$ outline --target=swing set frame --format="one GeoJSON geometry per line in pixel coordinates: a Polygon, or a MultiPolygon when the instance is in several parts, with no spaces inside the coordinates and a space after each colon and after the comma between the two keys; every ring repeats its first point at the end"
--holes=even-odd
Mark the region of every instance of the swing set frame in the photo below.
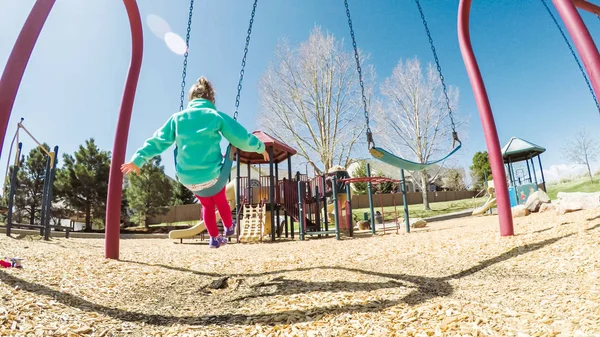
{"type": "Polygon", "coordinates": [[[56,175],[57,165],[56,155],[57,156],[59,147],[55,146],[53,152],[46,149],[23,125],[24,117],[17,124],[17,129],[11,143],[7,162],[4,191],[8,193],[7,200],[7,210],[5,231],[7,236],[11,236],[13,227],[32,229],[40,229],[40,234],[46,241],[50,239],[52,229],[65,231],[65,235],[68,239],[71,228],[58,225],[51,225],[51,221],[54,179],[56,175]],[[31,223],[29,224],[13,222],[13,207],[15,202],[16,194],[19,185],[18,174],[24,159],[21,158],[22,144],[19,138],[19,134],[21,130],[25,131],[28,136],[34,141],[39,149],[47,156],[43,181],[42,196],[40,214],[40,224],[38,225],[31,223]],[[17,144],[10,180],[7,179],[9,175],[12,151],[15,144],[17,144]],[[6,191],[6,182],[9,181],[9,189],[6,191]]]}
{"type": "MultiPolygon", "coordinates": [[[[501,236],[510,236],[514,235],[513,221],[508,191],[508,187],[501,149],[493,114],[481,73],[472,47],[469,29],[470,10],[473,0],[460,0],[458,14],[458,33],[460,49],[472,87],[482,123],[484,133],[489,156],[495,189],[501,236]]],[[[600,91],[600,55],[594,41],[580,15],[577,8],[587,11],[600,17],[600,7],[585,0],[551,0],[565,25],[570,36],[573,41],[590,79],[596,97],[600,91]]]]}
{"type": "MultiPolygon", "coordinates": [[[[130,24],[132,43],[131,60],[126,80],[116,128],[112,152],[106,214],[105,257],[111,259],[119,259],[120,213],[122,190],[121,184],[123,176],[119,166],[125,161],[126,147],[133,105],[141,68],[143,53],[143,35],[142,22],[136,0],[123,0],[130,24]]],[[[472,0],[460,0],[458,15],[458,32],[460,48],[473,89],[483,127],[496,188],[501,236],[513,235],[513,224],[508,194],[508,189],[498,136],[490,104],[479,68],[471,44],[469,29],[469,19],[472,0]]],[[[0,145],[4,144],[8,124],[20,83],[38,37],[56,0],[36,0],[34,5],[19,34],[0,79],[0,145]]],[[[600,16],[600,7],[585,0],[552,0],[569,33],[582,60],[596,94],[600,93],[600,55],[592,38],[577,9],[579,8],[600,16]]]]}

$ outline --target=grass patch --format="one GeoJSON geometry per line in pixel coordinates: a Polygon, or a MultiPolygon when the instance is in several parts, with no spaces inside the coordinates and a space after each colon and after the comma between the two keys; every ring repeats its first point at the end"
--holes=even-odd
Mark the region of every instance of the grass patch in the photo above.
{"type": "MultiPolygon", "coordinates": [[[[456,212],[481,206],[488,197],[481,197],[475,198],[451,201],[443,202],[430,203],[431,210],[425,211],[422,204],[412,205],[408,205],[410,218],[424,218],[456,212]]],[[[150,225],[150,231],[167,227],[171,229],[186,228],[195,225],[200,221],[186,221],[182,222],[156,224],[150,225]]],[[[384,216],[385,220],[391,220],[395,219],[394,206],[384,207],[384,216]]],[[[366,212],[370,214],[369,208],[361,208],[359,209],[353,209],[353,213],[356,219],[363,220],[363,213],[366,212]]],[[[403,205],[397,206],[398,217],[403,217],[403,205]]],[[[134,230],[138,229],[142,232],[147,230],[143,227],[131,227],[127,230],[134,230]]],[[[296,233],[298,230],[298,224],[296,221],[294,225],[296,233]]],[[[282,211],[280,216],[281,222],[284,218],[284,213],[282,211]]],[[[290,221],[288,217],[288,231],[290,228],[290,221]]],[[[375,211],[381,211],[381,207],[375,209],[375,211]]],[[[334,228],[334,224],[330,224],[330,229],[334,228]]]]}
{"type": "Polygon", "coordinates": [[[186,227],[193,226],[199,223],[201,221],[199,220],[193,220],[189,221],[185,221],[170,223],[152,224],[148,226],[151,227],[168,227],[166,226],[175,227],[186,227]]]}
{"type": "Polygon", "coordinates": [[[197,224],[201,221],[199,220],[195,220],[193,221],[186,221],[171,223],[151,224],[147,229],[144,225],[124,228],[121,231],[121,233],[137,233],[141,234],[162,233],[167,233],[172,230],[183,229],[188,228],[197,224]]]}
{"type": "MultiPolygon", "coordinates": [[[[419,204],[415,205],[408,205],[410,218],[424,218],[456,212],[481,206],[488,197],[475,198],[443,202],[430,203],[431,210],[427,211],[423,210],[423,205],[419,204]]],[[[586,178],[573,181],[547,186],[549,197],[554,200],[559,192],[600,192],[600,181],[591,182],[586,178]]],[[[186,228],[197,224],[200,220],[170,223],[152,224],[149,230],[143,227],[132,227],[126,228],[127,231],[136,232],[168,232],[168,230],[186,228]]],[[[394,206],[384,207],[384,216],[385,220],[391,220],[395,219],[394,206]]],[[[370,213],[369,208],[352,209],[356,219],[363,220],[363,213],[370,213]]],[[[403,217],[404,212],[402,204],[397,207],[398,216],[403,217]]],[[[298,231],[298,223],[296,222],[294,227],[296,232],[298,231]]],[[[381,208],[376,207],[374,211],[381,211],[381,208]]],[[[283,221],[283,212],[281,212],[281,218],[283,221]]],[[[334,224],[330,224],[331,229],[334,224]]]]}
{"type": "Polygon", "coordinates": [[[586,178],[563,183],[547,186],[547,193],[550,199],[556,199],[559,192],[600,192],[600,182],[596,180],[592,183],[589,179],[590,178],[586,178]]]}
{"type": "MultiPolygon", "coordinates": [[[[481,206],[488,197],[482,197],[480,198],[476,198],[442,202],[430,203],[431,210],[425,211],[422,204],[410,205],[408,207],[410,218],[424,218],[456,212],[481,206]]],[[[395,216],[394,211],[394,206],[384,207],[384,220],[393,220],[395,216]]],[[[362,208],[358,209],[353,209],[353,213],[355,217],[362,220],[365,212],[370,214],[369,208],[362,208]]],[[[397,206],[398,216],[403,218],[404,214],[404,210],[402,205],[397,206]]],[[[381,211],[381,207],[376,207],[374,211],[381,211]]]]}

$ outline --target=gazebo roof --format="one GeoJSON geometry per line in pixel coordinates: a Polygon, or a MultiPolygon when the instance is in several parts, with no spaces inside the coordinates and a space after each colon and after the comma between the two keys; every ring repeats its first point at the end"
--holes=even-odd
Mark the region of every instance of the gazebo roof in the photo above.
{"type": "Polygon", "coordinates": [[[502,154],[504,163],[512,162],[511,163],[522,161],[536,156],[546,151],[546,149],[542,147],[525,140],[516,137],[512,137],[508,142],[502,149],[502,154]]]}
{"type": "MultiPolygon", "coordinates": [[[[265,144],[267,150],[272,147],[274,155],[274,163],[280,163],[284,161],[298,152],[291,147],[279,140],[273,137],[262,131],[258,130],[251,133],[254,135],[265,144]]],[[[240,162],[247,164],[268,164],[269,162],[264,160],[262,154],[240,151],[240,162]]]]}

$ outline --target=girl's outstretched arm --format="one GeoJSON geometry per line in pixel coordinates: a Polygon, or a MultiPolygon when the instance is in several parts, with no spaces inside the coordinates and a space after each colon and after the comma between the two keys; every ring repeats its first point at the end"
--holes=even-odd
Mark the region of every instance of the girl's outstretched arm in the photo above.
{"type": "Polygon", "coordinates": [[[170,147],[175,141],[175,123],[172,116],[163,126],[154,133],[152,137],[146,140],[141,148],[136,151],[132,158],[131,163],[132,163],[139,167],[143,166],[145,162],[160,154],[170,147]]]}
{"type": "Polygon", "coordinates": [[[251,134],[239,123],[228,115],[220,112],[218,114],[222,117],[221,134],[234,146],[243,151],[249,152],[264,153],[265,151],[265,144],[252,134],[251,134]]]}

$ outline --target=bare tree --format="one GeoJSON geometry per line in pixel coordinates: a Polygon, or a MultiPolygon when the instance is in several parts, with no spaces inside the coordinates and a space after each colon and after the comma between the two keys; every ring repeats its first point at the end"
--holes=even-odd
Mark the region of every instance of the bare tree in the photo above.
{"type": "Polygon", "coordinates": [[[590,164],[596,162],[598,151],[598,144],[596,140],[592,138],[590,134],[585,129],[575,136],[573,140],[567,142],[566,146],[563,150],[566,158],[573,163],[578,164],[585,165],[587,169],[590,180],[594,182],[590,164]]]}
{"type": "MultiPolygon", "coordinates": [[[[307,40],[303,42],[296,48],[291,48],[285,40],[278,45],[273,62],[262,76],[259,91],[261,106],[258,122],[259,126],[296,148],[299,155],[306,159],[318,174],[326,172],[334,165],[348,166],[353,149],[360,142],[365,126],[362,114],[362,102],[354,55],[343,50],[343,41],[338,43],[332,34],[324,34],[319,27],[315,27],[307,40]],[[318,168],[319,164],[323,165],[324,172],[318,168]]],[[[371,96],[374,79],[374,69],[370,67],[363,67],[367,97],[371,96]]]]}
{"type": "Polygon", "coordinates": [[[455,169],[449,169],[443,174],[442,179],[442,187],[448,190],[453,191],[461,191],[466,189],[464,181],[463,176],[459,170],[455,169]]]}
{"type": "MultiPolygon", "coordinates": [[[[374,120],[377,133],[376,138],[392,152],[398,154],[407,159],[422,163],[426,163],[441,156],[449,151],[452,145],[452,141],[449,114],[440,79],[432,64],[428,64],[427,70],[423,73],[419,59],[415,58],[404,62],[400,61],[381,87],[383,100],[374,110],[374,120]]],[[[431,171],[425,170],[418,172],[411,172],[422,192],[424,209],[430,210],[427,193],[430,184],[438,178],[442,165],[431,171]]],[[[451,105],[454,109],[458,101],[458,90],[449,87],[448,92],[451,105]]]]}

